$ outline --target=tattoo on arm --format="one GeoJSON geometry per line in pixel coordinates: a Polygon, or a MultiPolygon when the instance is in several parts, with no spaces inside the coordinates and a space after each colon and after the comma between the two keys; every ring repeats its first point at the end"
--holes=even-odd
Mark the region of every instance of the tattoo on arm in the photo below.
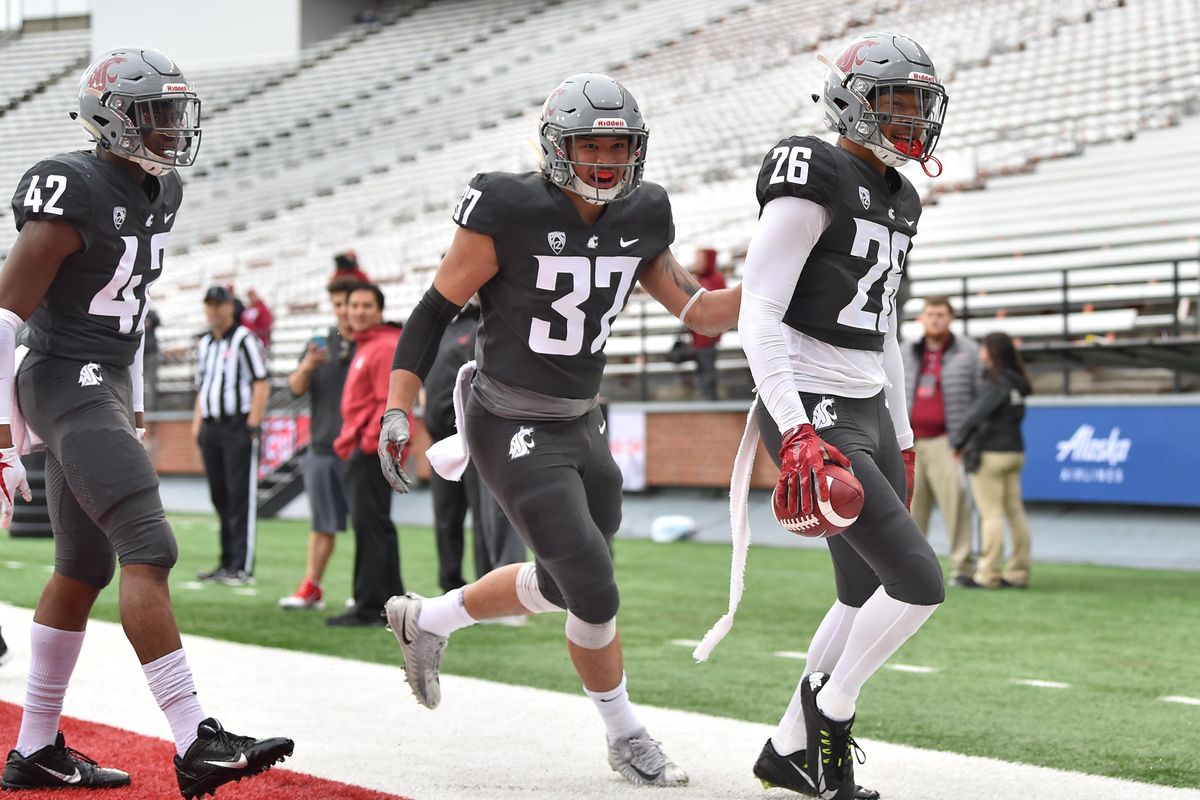
{"type": "Polygon", "coordinates": [[[679,264],[669,249],[661,255],[657,267],[668,276],[676,286],[681,289],[690,297],[702,288],[692,273],[679,264]]]}

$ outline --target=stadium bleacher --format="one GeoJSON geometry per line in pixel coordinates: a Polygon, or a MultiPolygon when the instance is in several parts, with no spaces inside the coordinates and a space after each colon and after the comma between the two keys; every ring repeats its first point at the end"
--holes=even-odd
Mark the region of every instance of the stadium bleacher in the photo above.
{"type": "MultiPolygon", "coordinates": [[[[716,247],[734,279],[755,224],[754,177],[764,153],[783,135],[823,131],[809,96],[823,74],[816,53],[834,54],[853,34],[875,28],[903,29],[932,52],[952,100],[939,152],[947,171],[935,182],[908,168],[928,202],[910,266],[911,297],[904,309],[909,336],[923,295],[950,294],[964,307],[972,335],[1001,328],[1028,341],[1147,336],[1196,327],[1200,240],[1199,168],[1191,157],[1200,123],[1200,19],[1193,0],[944,0],[598,0],[588,2],[589,17],[613,22],[576,27],[577,0],[460,0],[399,6],[378,23],[355,25],[305,50],[293,62],[193,74],[204,99],[204,142],[196,168],[186,175],[187,193],[163,276],[153,288],[163,350],[181,357],[159,373],[164,390],[187,386],[191,338],[202,326],[201,287],[214,281],[255,288],[279,311],[272,366],[289,371],[308,336],[327,319],[321,290],[334,252],[353,247],[367,271],[385,287],[392,315],[403,318],[422,293],[453,231],[447,214],[474,171],[534,168],[533,136],[541,100],[558,79],[578,70],[610,71],[639,97],[653,131],[648,176],[671,190],[677,225],[676,253],[687,264],[695,247],[716,247]]],[[[81,144],[84,137],[66,118],[87,53],[86,31],[20,36],[0,46],[0,65],[38,63],[36,74],[3,68],[0,93],[11,105],[0,119],[0,180],[11,186],[36,158],[81,144]]],[[[663,360],[680,326],[657,305],[636,292],[607,345],[613,377],[647,370],[668,377],[680,368],[663,360]]],[[[745,371],[736,333],[721,340],[721,367],[745,371]]],[[[16,237],[10,222],[0,228],[0,253],[16,237]]]]}

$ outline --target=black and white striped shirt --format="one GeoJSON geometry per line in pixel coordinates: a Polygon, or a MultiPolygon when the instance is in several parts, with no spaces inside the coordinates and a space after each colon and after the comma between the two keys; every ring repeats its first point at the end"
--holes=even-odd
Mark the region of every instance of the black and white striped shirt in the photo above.
{"type": "Polygon", "coordinates": [[[261,341],[248,329],[236,323],[223,337],[218,338],[211,332],[204,335],[198,345],[196,384],[202,419],[217,420],[246,415],[251,411],[252,388],[254,381],[268,379],[266,356],[261,341]]]}

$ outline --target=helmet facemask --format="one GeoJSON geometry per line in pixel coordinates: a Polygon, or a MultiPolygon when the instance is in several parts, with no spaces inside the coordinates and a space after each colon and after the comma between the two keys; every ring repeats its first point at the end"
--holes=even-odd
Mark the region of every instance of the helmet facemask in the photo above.
{"type": "Polygon", "coordinates": [[[544,168],[549,179],[555,184],[576,194],[589,203],[602,205],[622,199],[632,193],[641,183],[644,170],[648,133],[645,129],[579,128],[565,130],[547,123],[542,130],[543,139],[551,145],[553,151],[548,154],[544,168]],[[581,139],[592,137],[619,137],[626,140],[627,160],[622,162],[595,162],[583,159],[578,150],[581,139]],[[611,171],[615,173],[615,180],[612,186],[597,186],[580,176],[579,172],[600,172],[611,171]]]}
{"type": "Polygon", "coordinates": [[[190,166],[194,162],[200,139],[200,102],[194,93],[184,92],[137,98],[111,93],[101,102],[114,111],[124,126],[124,131],[110,142],[111,149],[119,155],[137,163],[151,175],[162,175],[178,167],[190,166]]]}
{"type": "Polygon", "coordinates": [[[850,79],[850,90],[863,97],[867,106],[855,130],[867,140],[863,142],[885,165],[896,167],[911,159],[923,164],[931,157],[940,136],[946,108],[946,94],[940,85],[916,80],[875,82],[872,78],[857,76],[850,79]],[[885,128],[889,129],[890,137],[885,134],[885,128]]]}

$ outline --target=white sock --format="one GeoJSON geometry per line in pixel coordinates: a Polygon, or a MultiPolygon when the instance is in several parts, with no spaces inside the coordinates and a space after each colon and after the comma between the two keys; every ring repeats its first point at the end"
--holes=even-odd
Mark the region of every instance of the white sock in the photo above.
{"type": "Polygon", "coordinates": [[[629,699],[626,680],[623,673],[621,681],[614,689],[602,692],[594,692],[584,688],[585,693],[592,699],[604,722],[609,743],[644,731],[644,726],[638,718],[629,699]]]}
{"type": "Polygon", "coordinates": [[[176,745],[177,754],[182,757],[197,737],[197,727],[207,717],[198,700],[191,671],[187,663],[185,652],[182,648],[142,666],[150,689],[157,703],[168,720],[176,745]]]}
{"type": "Polygon", "coordinates": [[[473,625],[477,622],[465,609],[464,600],[464,586],[437,597],[422,600],[417,625],[424,630],[442,636],[447,636],[460,629],[473,625]]]}
{"type": "MultiPolygon", "coordinates": [[[[858,609],[835,601],[823,619],[816,632],[809,647],[804,676],[814,671],[828,672],[835,665],[843,650],[858,609]]],[[[801,699],[802,678],[795,691],[772,739],[776,752],[785,756],[795,753],[805,747],[807,740],[805,723],[801,699]]]]}
{"type": "Polygon", "coordinates": [[[856,615],[843,651],[828,680],[817,696],[817,705],[823,714],[834,720],[844,721],[854,717],[856,700],[864,684],[924,623],[936,609],[937,605],[919,606],[891,598],[881,586],[867,601],[856,615]]]}
{"type": "Polygon", "coordinates": [[[31,628],[31,662],[27,682],[26,695],[16,749],[23,756],[28,756],[48,745],[55,744],[65,693],[80,653],[85,632],[60,630],[33,622],[31,628]]]}

